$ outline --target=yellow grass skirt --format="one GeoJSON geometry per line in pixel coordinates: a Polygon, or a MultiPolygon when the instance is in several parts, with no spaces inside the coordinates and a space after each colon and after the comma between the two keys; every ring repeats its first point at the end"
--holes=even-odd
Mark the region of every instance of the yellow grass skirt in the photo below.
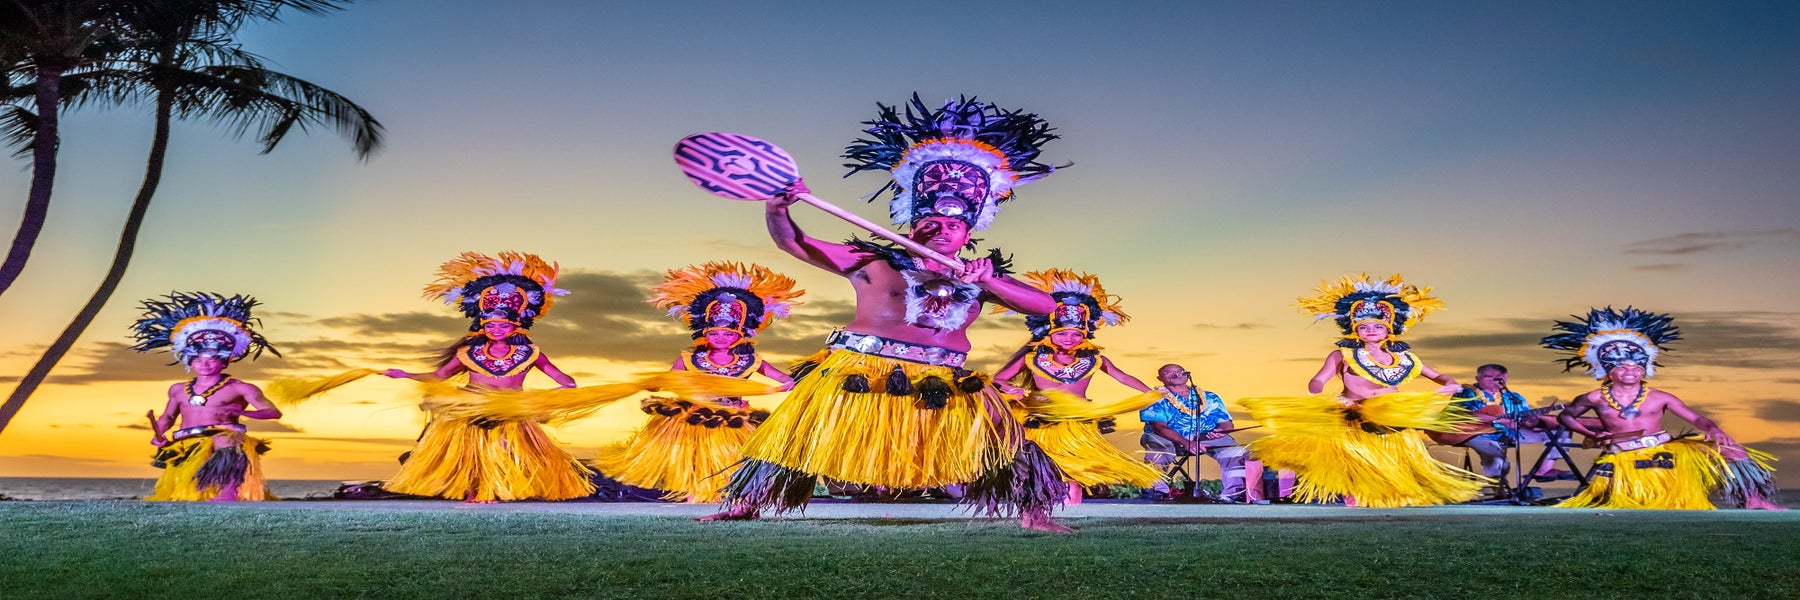
{"type": "Polygon", "coordinates": [[[1449,409],[1450,397],[1433,393],[1399,392],[1366,398],[1354,409],[1346,409],[1335,396],[1249,398],[1242,401],[1254,419],[1270,430],[1270,434],[1247,445],[1250,454],[1270,468],[1294,470],[1300,477],[1295,489],[1296,499],[1303,502],[1325,502],[1352,495],[1359,506],[1382,508],[1445,504],[1473,500],[1491,480],[1441,462],[1427,452],[1426,439],[1418,429],[1450,431],[1471,420],[1465,410],[1449,409]]]}
{"type": "Polygon", "coordinates": [[[905,488],[923,488],[970,482],[983,474],[1010,464],[1024,440],[1019,426],[1006,407],[1004,400],[986,384],[972,394],[959,388],[955,369],[892,359],[835,348],[812,357],[819,365],[802,379],[744,447],[745,457],[848,483],[905,488]],[[927,409],[920,394],[889,395],[884,387],[897,367],[915,391],[931,377],[950,386],[946,407],[927,409]],[[869,392],[845,391],[845,380],[858,375],[869,385],[869,392]]]}
{"type": "Polygon", "coordinates": [[[612,403],[642,392],[663,392],[700,401],[709,398],[752,396],[776,393],[780,386],[737,378],[686,370],[644,373],[629,381],[574,388],[527,390],[483,390],[478,394],[470,394],[451,384],[440,382],[424,383],[425,397],[421,407],[438,415],[458,418],[519,419],[557,424],[583,418],[612,403]]]}
{"type": "Polygon", "coordinates": [[[1037,444],[1062,469],[1067,480],[1088,487],[1123,483],[1143,488],[1149,487],[1162,478],[1160,470],[1146,463],[1138,456],[1122,451],[1103,437],[1093,419],[1139,410],[1159,400],[1163,396],[1158,392],[1148,392],[1110,404],[1097,404],[1076,395],[1053,390],[1044,390],[1027,396],[1022,405],[1027,414],[1026,438],[1037,444]]]}
{"type": "MultiPolygon", "coordinates": [[[[1692,439],[1678,439],[1653,447],[1604,455],[1596,459],[1596,465],[1602,465],[1586,487],[1574,496],[1556,505],[1565,508],[1711,510],[1715,508],[1708,496],[1722,485],[1726,461],[1717,450],[1703,441],[1692,439]]],[[[1768,455],[1753,451],[1752,457],[1768,455]]]]}
{"type": "MultiPolygon", "coordinates": [[[[220,486],[214,485],[202,487],[198,484],[200,469],[215,453],[214,435],[199,435],[173,441],[158,450],[159,457],[170,457],[150,496],[142,499],[149,501],[205,501],[214,499],[220,493],[220,486]]],[[[279,500],[267,487],[260,463],[261,452],[268,447],[268,441],[234,432],[226,432],[218,435],[233,437],[249,462],[238,489],[237,500],[248,501],[279,500]]]]}
{"type": "Polygon", "coordinates": [[[592,495],[596,488],[590,480],[591,471],[558,446],[535,421],[487,421],[460,419],[434,418],[398,473],[384,483],[382,488],[396,493],[478,501],[506,501],[531,499],[560,500],[592,495]]]}
{"type": "Polygon", "coordinates": [[[644,411],[651,414],[649,422],[624,442],[601,450],[593,466],[612,479],[633,486],[667,491],[666,500],[680,500],[692,496],[697,502],[714,503],[721,501],[721,490],[736,471],[742,458],[742,448],[755,430],[755,422],[767,416],[768,412],[742,408],[721,407],[671,398],[651,398],[643,401],[644,411]]]}

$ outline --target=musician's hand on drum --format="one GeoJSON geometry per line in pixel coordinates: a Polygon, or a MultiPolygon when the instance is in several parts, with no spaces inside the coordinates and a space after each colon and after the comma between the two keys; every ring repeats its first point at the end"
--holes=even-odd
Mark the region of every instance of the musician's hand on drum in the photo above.
{"type": "Polygon", "coordinates": [[[1223,438],[1226,434],[1220,432],[1214,431],[1203,434],[1202,439],[1207,440],[1215,440],[1223,438]]]}

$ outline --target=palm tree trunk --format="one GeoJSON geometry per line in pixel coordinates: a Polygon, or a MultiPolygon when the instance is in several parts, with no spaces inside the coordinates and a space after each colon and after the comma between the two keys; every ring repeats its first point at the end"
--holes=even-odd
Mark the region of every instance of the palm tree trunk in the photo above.
{"type": "Polygon", "coordinates": [[[160,181],[170,132],[173,99],[169,93],[158,94],[154,136],[146,166],[145,176],[123,228],[112,265],[98,288],[68,326],[44,353],[0,408],[0,433],[4,430],[28,398],[96,317],[121,282],[134,252],[137,236],[160,181]]]}
{"type": "Polygon", "coordinates": [[[38,66],[35,90],[35,98],[38,121],[34,135],[34,154],[33,177],[22,221],[6,258],[0,265],[0,294],[4,293],[21,274],[46,220],[55,175],[59,136],[58,131],[63,69],[53,66],[38,66]]]}

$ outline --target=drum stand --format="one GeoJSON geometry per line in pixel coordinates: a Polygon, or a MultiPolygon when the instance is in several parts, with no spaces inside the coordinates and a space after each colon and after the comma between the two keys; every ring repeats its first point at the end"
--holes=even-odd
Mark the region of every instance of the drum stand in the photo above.
{"type": "MultiPolygon", "coordinates": [[[[1580,445],[1569,442],[1570,432],[1565,428],[1559,427],[1545,433],[1548,439],[1544,444],[1535,461],[1527,467],[1521,468],[1515,473],[1518,483],[1512,490],[1513,499],[1512,503],[1516,505],[1549,505],[1568,497],[1529,499],[1525,490],[1533,480],[1533,476],[1546,461],[1551,459],[1553,452],[1564,461],[1577,482],[1578,490],[1587,486],[1589,477],[1574,461],[1568,449],[1580,445]]],[[[1515,444],[1515,456],[1522,461],[1522,452],[1523,444],[1515,444]]],[[[1523,466],[1522,462],[1515,461],[1515,466],[1523,466]]]]}
{"type": "MultiPolygon", "coordinates": [[[[1552,453],[1563,460],[1578,483],[1579,489],[1587,485],[1589,477],[1575,463],[1568,449],[1581,447],[1567,441],[1567,429],[1559,428],[1546,432],[1548,440],[1533,462],[1526,464],[1523,460],[1525,443],[1509,438],[1505,439],[1504,444],[1510,447],[1512,458],[1510,462],[1511,478],[1503,474],[1498,482],[1501,492],[1499,496],[1492,499],[1471,502],[1471,504],[1492,505],[1537,506],[1553,504],[1566,498],[1562,496],[1550,498],[1532,497],[1530,490],[1534,488],[1534,475],[1547,461],[1553,459],[1552,453]]],[[[1469,455],[1464,455],[1464,470],[1475,470],[1469,455]]]]}

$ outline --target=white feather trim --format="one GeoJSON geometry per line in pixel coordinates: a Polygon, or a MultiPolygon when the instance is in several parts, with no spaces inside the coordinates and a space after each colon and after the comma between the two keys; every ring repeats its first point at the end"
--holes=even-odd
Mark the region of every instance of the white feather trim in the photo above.
{"type": "Polygon", "coordinates": [[[1595,322],[1592,327],[1599,332],[1588,336],[1580,350],[1583,360],[1590,366],[1589,374],[1596,379],[1606,379],[1607,373],[1598,356],[1599,349],[1611,342],[1620,341],[1627,341],[1644,349],[1647,356],[1647,362],[1643,366],[1646,380],[1654,376],[1655,362],[1659,354],[1658,347],[1646,336],[1634,330],[1622,329],[1621,323],[1595,322]]]}

